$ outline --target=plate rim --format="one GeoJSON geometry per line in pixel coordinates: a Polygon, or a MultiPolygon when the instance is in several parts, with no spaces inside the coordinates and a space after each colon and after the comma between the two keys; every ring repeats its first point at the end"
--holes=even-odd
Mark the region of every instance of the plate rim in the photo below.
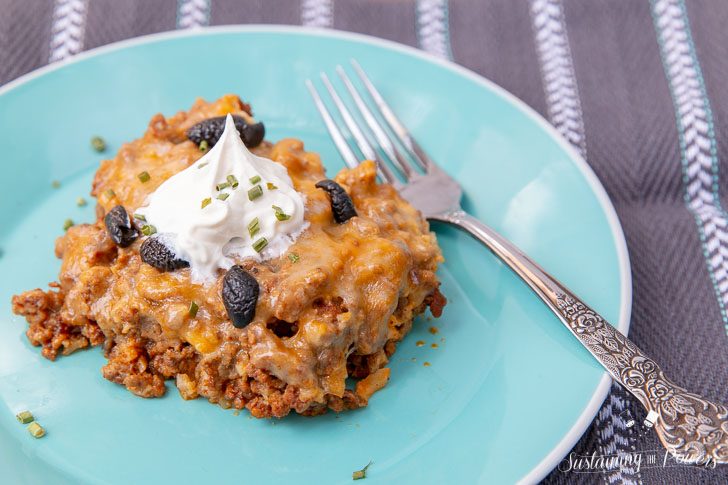
{"type": "MultiPolygon", "coordinates": [[[[412,56],[453,72],[487,88],[504,99],[531,119],[556,141],[583,175],[604,213],[614,240],[620,275],[620,302],[619,317],[616,328],[626,335],[630,327],[632,300],[632,287],[631,266],[625,237],[615,209],[604,187],[591,167],[577,151],[541,114],[501,86],[481,75],[452,61],[438,57],[416,48],[390,40],[365,34],[334,29],[292,25],[258,24],[210,26],[184,30],[165,31],[122,40],[87,50],[69,58],[40,67],[13,80],[0,87],[0,97],[33,80],[70,65],[115,51],[154,42],[205,35],[215,35],[237,33],[270,33],[306,35],[336,39],[351,40],[395,51],[412,56]]],[[[612,380],[605,370],[587,405],[571,427],[537,465],[522,476],[516,483],[536,483],[552,471],[574,446],[595,418],[610,389],[612,380]]]]}

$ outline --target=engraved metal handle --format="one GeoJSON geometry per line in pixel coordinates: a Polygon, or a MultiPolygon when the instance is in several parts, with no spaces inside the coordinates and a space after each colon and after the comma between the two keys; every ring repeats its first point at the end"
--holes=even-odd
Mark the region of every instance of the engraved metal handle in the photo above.
{"type": "Polygon", "coordinates": [[[465,231],[485,245],[523,279],[610,374],[644,405],[662,443],[671,453],[686,463],[705,464],[728,464],[728,409],[723,405],[711,402],[678,386],[665,377],[658,365],[625,336],[511,243],[483,223],[461,210],[456,210],[433,216],[427,219],[448,223],[465,231]]]}

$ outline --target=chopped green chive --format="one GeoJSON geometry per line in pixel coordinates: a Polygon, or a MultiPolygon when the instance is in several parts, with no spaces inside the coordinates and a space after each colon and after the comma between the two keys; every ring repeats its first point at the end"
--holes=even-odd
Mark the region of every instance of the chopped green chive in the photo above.
{"type": "Polygon", "coordinates": [[[363,469],[353,472],[352,477],[353,480],[356,480],[365,479],[367,470],[370,466],[372,464],[371,460],[363,469]]]}
{"type": "Polygon", "coordinates": [[[27,428],[30,434],[35,438],[40,438],[44,436],[45,435],[45,431],[43,427],[39,424],[36,422],[32,422],[27,428]]]}
{"type": "Polygon", "coordinates": [[[232,175],[228,175],[227,178],[226,178],[231,187],[234,189],[238,187],[239,183],[237,179],[234,175],[230,174],[232,175]]]}
{"type": "Polygon", "coordinates": [[[203,209],[212,202],[212,199],[208,197],[208,198],[203,199],[201,203],[201,208],[203,209]]]}
{"type": "Polygon", "coordinates": [[[261,185],[257,185],[252,188],[248,190],[248,197],[250,201],[252,201],[258,198],[263,195],[263,191],[261,185]]]}
{"type": "Polygon", "coordinates": [[[142,226],[141,230],[142,234],[146,236],[150,236],[155,233],[157,232],[156,227],[152,225],[148,224],[146,224],[142,226]]]}
{"type": "Polygon", "coordinates": [[[230,185],[228,182],[224,182],[216,185],[216,190],[219,191],[220,191],[231,186],[230,185]]]}
{"type": "Polygon", "coordinates": [[[226,200],[229,196],[231,194],[227,193],[220,193],[216,198],[220,200],[226,200]]]}
{"type": "Polygon", "coordinates": [[[149,181],[151,177],[150,178],[150,174],[146,171],[140,172],[137,176],[142,183],[145,183],[149,181]]]}
{"type": "Polygon", "coordinates": [[[199,164],[197,168],[200,169],[208,165],[209,162],[204,162],[200,164],[199,164]]]}
{"type": "Polygon", "coordinates": [[[255,251],[259,253],[267,246],[268,242],[266,238],[260,238],[254,242],[252,246],[255,251]]]}
{"type": "Polygon", "coordinates": [[[248,231],[251,237],[255,236],[260,230],[259,220],[256,216],[248,225],[248,231]]]}
{"type": "Polygon", "coordinates": [[[116,194],[115,193],[112,189],[107,189],[105,192],[106,195],[108,199],[115,197],[116,194]]]}
{"type": "Polygon", "coordinates": [[[31,412],[30,412],[26,410],[21,412],[16,415],[17,420],[22,424],[26,424],[30,423],[34,421],[34,417],[31,412]]]}
{"type": "Polygon", "coordinates": [[[261,181],[261,177],[259,175],[255,175],[255,176],[250,178],[249,180],[252,185],[254,185],[260,182],[261,181]]]}
{"type": "Polygon", "coordinates": [[[51,183],[52,188],[56,189],[60,187],[61,185],[60,181],[56,180],[53,180],[51,183]]]}
{"type": "Polygon", "coordinates": [[[66,231],[71,227],[75,224],[74,223],[73,220],[69,219],[66,219],[63,224],[63,230],[66,231]]]}
{"type": "Polygon", "coordinates": [[[287,257],[293,263],[297,263],[300,259],[299,255],[297,253],[291,252],[293,253],[289,253],[287,257]]]}
{"type": "Polygon", "coordinates": [[[273,208],[275,212],[275,216],[278,221],[283,221],[288,220],[292,217],[289,215],[284,213],[282,209],[278,206],[274,205],[272,205],[272,209],[273,208]]]}
{"type": "Polygon", "coordinates": [[[78,197],[76,202],[77,206],[82,207],[86,206],[87,205],[87,201],[82,197],[78,197]]]}
{"type": "Polygon", "coordinates": [[[90,142],[93,149],[98,152],[102,152],[105,151],[106,147],[106,143],[104,139],[99,136],[95,136],[93,137],[92,137],[90,142]]]}
{"type": "Polygon", "coordinates": [[[208,142],[206,140],[202,140],[199,145],[199,149],[204,152],[208,150],[209,146],[208,142]]]}
{"type": "Polygon", "coordinates": [[[278,187],[272,183],[269,182],[265,185],[267,185],[267,189],[273,191],[271,190],[276,190],[278,187]]]}
{"type": "Polygon", "coordinates": [[[146,218],[144,215],[140,214],[134,214],[133,217],[138,220],[144,222],[146,222],[146,218]]]}
{"type": "Polygon", "coordinates": [[[190,304],[188,313],[190,317],[194,318],[197,314],[199,308],[196,302],[192,301],[190,304]]]}

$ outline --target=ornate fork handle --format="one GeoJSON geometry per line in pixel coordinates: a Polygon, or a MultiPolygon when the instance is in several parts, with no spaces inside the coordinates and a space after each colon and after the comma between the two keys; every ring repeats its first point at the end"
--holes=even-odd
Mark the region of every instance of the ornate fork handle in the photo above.
{"type": "Polygon", "coordinates": [[[704,464],[728,463],[728,410],[725,406],[711,402],[678,386],[665,377],[659,366],[632,342],[506,239],[464,211],[458,210],[428,217],[429,219],[449,223],[467,232],[490,249],[524,280],[611,375],[641,402],[647,411],[658,416],[655,426],[658,435],[665,446],[673,455],[687,463],[704,464]]]}

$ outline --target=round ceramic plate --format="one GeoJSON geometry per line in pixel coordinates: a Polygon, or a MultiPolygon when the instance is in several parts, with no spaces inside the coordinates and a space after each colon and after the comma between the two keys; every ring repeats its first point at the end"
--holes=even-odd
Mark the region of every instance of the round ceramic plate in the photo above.
{"type": "Polygon", "coordinates": [[[105,362],[98,347],[49,362],[24,337],[26,322],[10,313],[10,296],[54,281],[60,268],[52,248],[66,217],[78,222],[94,220],[94,203],[78,208],[76,198],[87,195],[101,156],[88,146],[92,135],[103,135],[112,154],[126,141],[142,135],[151,115],[187,109],[197,97],[212,99],[234,92],[252,104],[257,118],[265,121],[269,140],[292,136],[304,140],[307,148],[320,153],[330,174],[343,166],[306,91],[304,81],[356,57],[430,155],[464,186],[464,207],[511,239],[626,333],[631,299],[629,266],[622,232],[605,192],[586,164],[539,116],[503,90],[468,71],[395,44],[358,35],[281,27],[243,27],[158,35],[106,47],[25,76],[0,90],[0,145],[3,151],[0,205],[0,465],[5,483],[350,483],[352,472],[372,461],[366,483],[502,483],[537,480],[555,467],[590,423],[608,390],[608,380],[600,367],[523,283],[481,246],[457,231],[435,226],[446,260],[439,273],[449,302],[441,319],[420,318],[391,360],[391,382],[361,410],[312,418],[292,416],[279,420],[257,420],[198,400],[184,402],[171,384],[165,398],[144,400],[103,379],[99,370],[105,362]],[[49,432],[43,439],[33,439],[13,415],[30,409],[49,432]],[[434,324],[440,331],[434,335],[427,330],[434,324]]]}

